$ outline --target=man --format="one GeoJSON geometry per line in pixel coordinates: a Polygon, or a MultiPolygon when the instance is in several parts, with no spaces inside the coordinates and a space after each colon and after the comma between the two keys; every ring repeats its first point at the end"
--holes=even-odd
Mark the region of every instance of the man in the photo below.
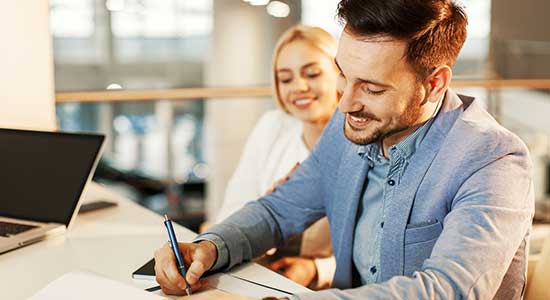
{"type": "MultiPolygon", "coordinates": [[[[528,239],[534,204],[528,152],[523,143],[489,116],[473,98],[456,95],[449,87],[453,65],[466,37],[466,17],[461,8],[446,0],[343,0],[338,6],[338,15],[345,23],[336,60],[341,71],[340,84],[342,95],[339,107],[311,155],[290,178],[273,193],[250,204],[197,239],[196,243],[179,245],[190,264],[186,280],[193,285],[206,270],[223,270],[250,259],[283,242],[324,215],[328,215],[337,266],[332,289],[314,293],[294,295],[292,299],[521,299],[525,287],[528,239]]],[[[185,282],[178,274],[170,248],[166,246],[157,251],[157,279],[166,293],[182,293],[185,282]]]]}

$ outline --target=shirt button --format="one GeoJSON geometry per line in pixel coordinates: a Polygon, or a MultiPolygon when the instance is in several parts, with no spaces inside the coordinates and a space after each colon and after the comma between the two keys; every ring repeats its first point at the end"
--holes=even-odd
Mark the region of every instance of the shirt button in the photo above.
{"type": "Polygon", "coordinates": [[[394,186],[395,185],[395,181],[393,179],[389,179],[387,183],[391,186],[394,186]]]}
{"type": "Polygon", "coordinates": [[[381,222],[380,225],[381,228],[385,227],[384,226],[384,222],[381,222]]]}
{"type": "Polygon", "coordinates": [[[377,270],[376,266],[372,266],[370,269],[370,271],[373,275],[374,274],[378,271],[377,270]]]}

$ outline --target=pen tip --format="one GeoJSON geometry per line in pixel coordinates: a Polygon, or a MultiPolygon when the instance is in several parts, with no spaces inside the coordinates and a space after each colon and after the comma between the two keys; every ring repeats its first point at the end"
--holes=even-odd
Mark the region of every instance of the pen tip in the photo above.
{"type": "Polygon", "coordinates": [[[167,215],[165,213],[164,216],[165,221],[169,220],[168,219],[167,215]]]}

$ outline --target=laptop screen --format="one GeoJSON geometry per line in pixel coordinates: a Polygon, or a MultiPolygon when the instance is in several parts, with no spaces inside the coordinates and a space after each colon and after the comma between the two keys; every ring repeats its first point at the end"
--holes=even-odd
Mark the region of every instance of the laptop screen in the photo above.
{"type": "Polygon", "coordinates": [[[104,139],[103,135],[31,131],[26,130],[0,129],[0,216],[43,222],[52,222],[64,224],[68,226],[89,175],[92,170],[104,139]]]}

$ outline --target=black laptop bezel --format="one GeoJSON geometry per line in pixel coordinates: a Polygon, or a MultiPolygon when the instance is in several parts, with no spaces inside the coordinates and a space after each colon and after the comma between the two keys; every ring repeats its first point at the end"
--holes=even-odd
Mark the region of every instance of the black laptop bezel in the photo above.
{"type": "MultiPolygon", "coordinates": [[[[60,130],[52,131],[28,129],[4,128],[0,128],[0,135],[3,132],[19,134],[36,135],[42,135],[40,136],[48,135],[57,136],[61,135],[66,136],[73,136],[81,138],[97,139],[96,142],[96,146],[94,150],[95,156],[93,160],[85,167],[88,171],[87,176],[80,182],[78,194],[72,203],[72,213],[60,224],[64,224],[68,228],[78,213],[81,201],[83,197],[84,189],[93,176],[94,173],[101,156],[105,139],[105,135],[99,133],[87,132],[76,132],[58,131],[60,130]]],[[[4,217],[19,219],[28,220],[21,216],[10,215],[8,212],[4,216],[4,211],[1,216],[4,217]]],[[[34,221],[33,219],[28,221],[34,221]]]]}

